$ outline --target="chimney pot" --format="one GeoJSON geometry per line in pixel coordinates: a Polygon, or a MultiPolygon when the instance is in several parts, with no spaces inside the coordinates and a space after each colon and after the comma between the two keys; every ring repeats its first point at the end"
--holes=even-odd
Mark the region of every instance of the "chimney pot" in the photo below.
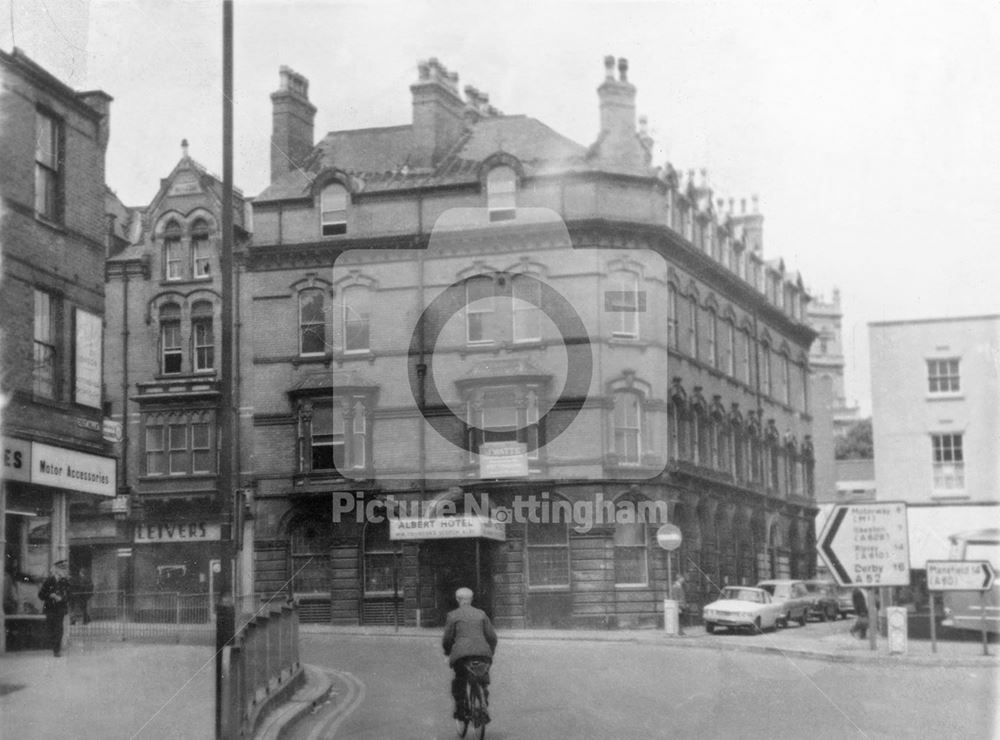
{"type": "Polygon", "coordinates": [[[618,67],[620,79],[621,82],[628,82],[627,76],[628,70],[628,60],[625,58],[618,58],[618,67]]]}
{"type": "Polygon", "coordinates": [[[754,194],[752,197],[752,212],[756,215],[759,211],[759,202],[758,195],[754,194]]]}
{"type": "Polygon", "coordinates": [[[181,141],[182,155],[186,159],[188,156],[188,149],[189,145],[188,140],[185,138],[181,141]]]}
{"type": "Polygon", "coordinates": [[[604,62],[606,70],[606,80],[614,80],[614,72],[615,58],[611,55],[606,55],[604,62]]]}

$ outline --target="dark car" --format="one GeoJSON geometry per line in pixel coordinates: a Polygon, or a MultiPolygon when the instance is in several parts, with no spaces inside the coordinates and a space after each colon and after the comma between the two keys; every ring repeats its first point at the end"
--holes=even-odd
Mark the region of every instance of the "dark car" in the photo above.
{"type": "Polygon", "coordinates": [[[810,603],[808,615],[826,621],[835,621],[841,614],[837,584],[831,581],[815,580],[805,581],[810,603]]]}

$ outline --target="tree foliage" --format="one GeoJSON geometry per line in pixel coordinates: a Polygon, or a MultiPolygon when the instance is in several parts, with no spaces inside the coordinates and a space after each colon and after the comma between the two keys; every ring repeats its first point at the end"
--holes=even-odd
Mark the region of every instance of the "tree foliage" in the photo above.
{"type": "Polygon", "coordinates": [[[873,459],[873,448],[872,425],[871,419],[864,419],[857,422],[848,430],[847,434],[836,442],[835,456],[837,460],[860,459],[873,459]]]}

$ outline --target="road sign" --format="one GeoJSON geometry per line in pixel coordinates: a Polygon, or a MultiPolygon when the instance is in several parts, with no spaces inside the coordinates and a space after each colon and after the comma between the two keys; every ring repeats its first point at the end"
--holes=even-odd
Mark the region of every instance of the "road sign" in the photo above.
{"type": "Polygon", "coordinates": [[[995,577],[995,573],[989,561],[981,560],[960,561],[956,560],[928,560],[926,564],[927,582],[928,590],[937,591],[987,591],[992,587],[995,577]]]}
{"type": "Polygon", "coordinates": [[[873,587],[909,585],[909,561],[906,504],[901,502],[884,502],[867,504],[841,505],[834,508],[819,537],[819,554],[841,586],[854,586],[873,587]]]}
{"type": "Polygon", "coordinates": [[[681,545],[682,539],[681,531],[677,526],[670,524],[664,524],[658,530],[656,536],[659,546],[665,550],[672,551],[676,549],[681,545]]]}

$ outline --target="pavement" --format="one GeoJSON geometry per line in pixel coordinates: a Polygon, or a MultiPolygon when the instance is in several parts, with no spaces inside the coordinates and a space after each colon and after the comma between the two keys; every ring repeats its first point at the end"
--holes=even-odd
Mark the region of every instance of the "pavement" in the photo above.
{"type": "MultiPolygon", "coordinates": [[[[58,659],[46,650],[0,654],[0,737],[54,740],[65,738],[150,738],[211,739],[214,722],[214,650],[208,645],[158,644],[76,639],[58,659]]],[[[774,653],[819,660],[894,665],[997,668],[1000,664],[1000,646],[995,641],[988,645],[989,655],[984,655],[981,640],[938,640],[935,653],[929,640],[909,640],[905,655],[890,654],[887,641],[879,635],[876,649],[849,634],[851,620],[828,623],[812,623],[758,635],[719,633],[709,636],[702,627],[687,627],[684,636],[671,636],[658,629],[608,630],[499,629],[500,640],[532,640],[626,642],[671,648],[774,653]]],[[[256,737],[278,740],[293,722],[329,699],[330,678],[324,671],[306,664],[306,682],[289,700],[265,719],[256,737]]],[[[305,624],[300,626],[300,639],[346,636],[432,640],[439,640],[440,628],[345,627],[305,624]]]]}

